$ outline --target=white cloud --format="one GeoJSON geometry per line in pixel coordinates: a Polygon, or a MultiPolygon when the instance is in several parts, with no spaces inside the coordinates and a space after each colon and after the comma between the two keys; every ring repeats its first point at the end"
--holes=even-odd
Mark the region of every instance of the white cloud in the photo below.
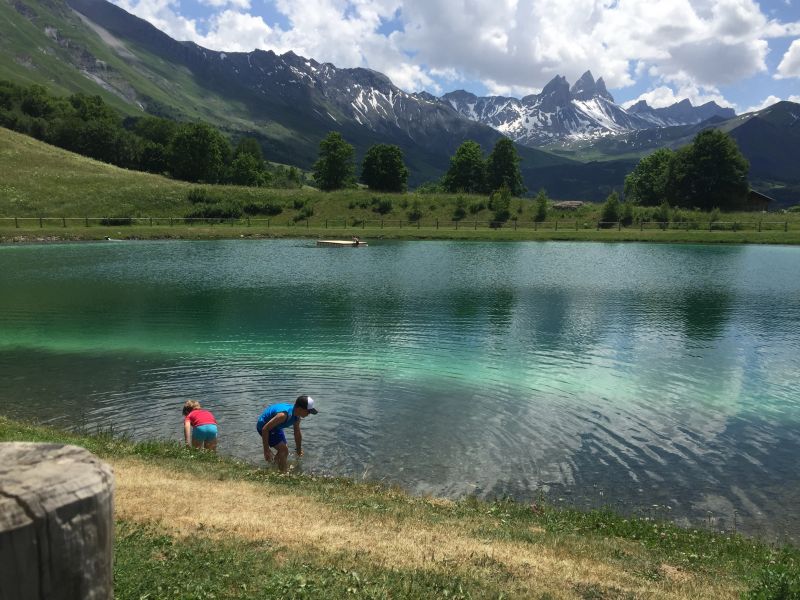
{"type": "Polygon", "coordinates": [[[800,95],[792,95],[787,98],[787,100],[791,102],[800,103],[800,95]]]}
{"type": "Polygon", "coordinates": [[[800,39],[798,39],[793,41],[778,66],[775,78],[782,79],[780,78],[800,77],[800,39]]]}
{"type": "Polygon", "coordinates": [[[708,102],[712,101],[723,107],[735,107],[715,87],[699,87],[693,84],[690,78],[679,75],[668,78],[669,82],[676,87],[677,91],[672,87],[663,85],[644,93],[632,100],[623,103],[623,108],[628,108],[640,100],[645,100],[650,107],[657,108],[662,108],[687,99],[695,106],[699,106],[708,102]]]}
{"type": "Polygon", "coordinates": [[[754,112],[761,110],[781,101],[781,98],[777,97],[773,95],[771,95],[766,98],[759,104],[749,107],[741,112],[745,113],[754,112]]]}
{"type": "MultiPolygon", "coordinates": [[[[800,34],[800,21],[786,23],[769,18],[753,0],[504,0],[274,0],[274,6],[288,24],[285,28],[263,20],[251,6],[251,0],[198,0],[220,11],[205,23],[205,34],[197,21],[181,16],[178,0],[115,0],[119,5],[144,18],[178,39],[189,39],[218,50],[250,50],[257,47],[283,52],[291,49],[298,54],[342,67],[368,67],[386,73],[404,90],[436,89],[437,84],[479,80],[494,93],[521,95],[541,89],[557,73],[573,82],[587,69],[604,78],[609,89],[628,86],[645,77],[654,78],[653,99],[659,87],[671,87],[677,97],[718,99],[718,86],[729,85],[765,70],[770,38],[800,34]],[[398,23],[398,30],[387,34],[380,29],[386,22],[398,23]]],[[[795,41],[775,76],[798,76],[800,69],[792,56],[795,41]]]]}

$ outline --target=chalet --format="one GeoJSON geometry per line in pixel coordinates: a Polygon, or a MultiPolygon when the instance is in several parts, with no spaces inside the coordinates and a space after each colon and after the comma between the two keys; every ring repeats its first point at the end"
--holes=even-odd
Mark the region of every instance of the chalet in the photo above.
{"type": "Polygon", "coordinates": [[[774,199],[753,189],[750,189],[747,196],[746,205],[746,210],[761,211],[765,211],[769,208],[769,204],[776,201],[774,199]]]}

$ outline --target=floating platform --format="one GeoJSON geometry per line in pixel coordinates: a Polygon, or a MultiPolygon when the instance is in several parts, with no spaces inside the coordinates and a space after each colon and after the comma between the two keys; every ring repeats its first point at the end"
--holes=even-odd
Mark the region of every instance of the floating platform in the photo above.
{"type": "Polygon", "coordinates": [[[320,247],[366,247],[369,245],[364,242],[359,242],[357,245],[355,242],[346,240],[317,240],[316,245],[320,247]]]}

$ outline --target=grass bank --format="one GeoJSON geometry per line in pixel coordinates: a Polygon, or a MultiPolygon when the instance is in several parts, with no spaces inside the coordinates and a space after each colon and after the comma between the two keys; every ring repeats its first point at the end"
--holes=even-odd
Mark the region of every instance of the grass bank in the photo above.
{"type": "Polygon", "coordinates": [[[324,193],[310,188],[289,190],[189,184],[157,175],[125,170],[62,150],[0,127],[0,241],[21,240],[131,238],[175,238],[188,239],[258,237],[332,237],[358,235],[369,238],[410,239],[558,240],[700,242],[800,244],[800,212],[772,213],[726,213],[718,215],[696,211],[682,211],[665,231],[652,222],[638,223],[630,227],[597,229],[600,206],[589,203],[576,210],[550,210],[545,223],[534,223],[535,203],[529,198],[512,199],[509,219],[499,228],[489,227],[494,215],[485,196],[450,194],[380,194],[361,189],[324,193]],[[213,224],[201,220],[190,224],[185,217],[202,211],[227,210],[232,205],[244,211],[232,224],[213,224]],[[189,193],[196,190],[208,202],[192,203],[189,193]]]}
{"type": "Polygon", "coordinates": [[[456,502],[426,497],[416,497],[383,485],[307,475],[282,475],[238,461],[186,450],[177,444],[159,442],[135,443],[106,434],[75,434],[0,417],[0,441],[41,441],[78,444],[94,452],[114,466],[116,485],[115,593],[117,598],[452,598],[796,598],[800,597],[800,552],[792,548],[775,549],[746,538],[685,529],[646,519],[627,519],[605,511],[582,512],[541,505],[501,501],[489,503],[469,498],[456,502]]]}
{"type": "Polygon", "coordinates": [[[68,224],[64,226],[54,224],[27,226],[23,223],[18,227],[0,222],[0,243],[96,240],[103,240],[107,238],[129,240],[166,239],[200,240],[207,239],[257,239],[280,238],[347,239],[356,234],[365,242],[380,240],[450,240],[495,241],[546,241],[550,240],[606,242],[712,243],[761,244],[800,244],[800,228],[795,231],[721,231],[637,229],[556,229],[508,228],[498,229],[463,227],[457,229],[431,226],[379,227],[328,227],[297,225],[266,225],[257,223],[213,224],[206,223],[190,225],[182,222],[171,225],[99,226],[87,226],[68,224]]]}

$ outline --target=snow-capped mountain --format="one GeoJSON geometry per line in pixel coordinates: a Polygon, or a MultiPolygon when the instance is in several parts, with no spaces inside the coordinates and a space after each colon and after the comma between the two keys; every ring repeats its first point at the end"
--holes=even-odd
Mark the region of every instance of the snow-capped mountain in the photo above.
{"type": "Polygon", "coordinates": [[[668,108],[652,109],[643,100],[627,110],[618,105],[607,90],[602,77],[595,81],[589,70],[570,87],[565,77],[556,76],[545,86],[540,94],[530,95],[519,99],[500,96],[478,97],[462,90],[446,94],[441,98],[461,114],[473,120],[489,125],[519,143],[529,146],[544,146],[564,141],[591,140],[606,136],[665,126],[695,124],[717,115],[728,119],[736,114],[730,109],[722,108],[712,102],[694,108],[687,99],[668,108]]]}

